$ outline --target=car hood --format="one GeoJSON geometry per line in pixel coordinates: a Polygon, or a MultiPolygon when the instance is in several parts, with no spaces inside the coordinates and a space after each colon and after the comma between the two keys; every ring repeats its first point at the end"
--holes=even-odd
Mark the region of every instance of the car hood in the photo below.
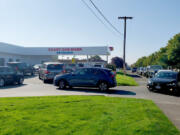
{"type": "Polygon", "coordinates": [[[56,78],[62,78],[71,76],[71,74],[69,73],[65,73],[67,74],[62,74],[56,75],[56,78]]]}
{"type": "Polygon", "coordinates": [[[156,78],[152,78],[151,80],[152,82],[161,83],[165,83],[176,82],[176,79],[170,79],[156,78]]]}

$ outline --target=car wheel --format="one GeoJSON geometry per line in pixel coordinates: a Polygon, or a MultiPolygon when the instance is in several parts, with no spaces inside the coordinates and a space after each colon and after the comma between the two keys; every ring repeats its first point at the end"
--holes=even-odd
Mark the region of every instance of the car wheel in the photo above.
{"type": "Polygon", "coordinates": [[[100,91],[107,91],[109,88],[107,83],[105,82],[100,82],[98,86],[100,91]]]}
{"type": "Polygon", "coordinates": [[[5,83],[4,79],[0,78],[0,87],[2,87],[6,84],[5,83]]]}
{"type": "Polygon", "coordinates": [[[172,92],[173,95],[179,95],[180,93],[180,91],[176,88],[177,89],[173,89],[172,92]]]}
{"type": "Polygon", "coordinates": [[[34,72],[31,72],[31,76],[35,75],[34,74],[34,72]]]}
{"type": "Polygon", "coordinates": [[[152,87],[148,87],[149,92],[150,91],[154,91],[152,87]]]}
{"type": "Polygon", "coordinates": [[[40,74],[39,76],[39,80],[41,80],[40,74]]]}
{"type": "Polygon", "coordinates": [[[66,87],[66,82],[64,80],[60,80],[59,83],[59,89],[65,89],[66,87]]]}
{"type": "Polygon", "coordinates": [[[43,78],[43,83],[47,83],[48,80],[44,79],[43,78]]]}
{"type": "Polygon", "coordinates": [[[22,77],[20,77],[18,83],[19,85],[23,84],[24,80],[24,78],[22,77]]]}

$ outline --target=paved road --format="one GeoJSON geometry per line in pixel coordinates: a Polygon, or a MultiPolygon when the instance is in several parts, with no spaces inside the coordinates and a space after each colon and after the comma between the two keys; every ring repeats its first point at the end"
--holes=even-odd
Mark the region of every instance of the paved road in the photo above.
{"type": "Polygon", "coordinates": [[[141,98],[146,99],[150,99],[154,101],[168,117],[180,130],[180,97],[173,96],[159,93],[149,92],[146,88],[146,79],[135,76],[134,76],[136,80],[140,85],[140,86],[133,87],[123,86],[114,88],[109,92],[108,93],[104,92],[100,92],[96,89],[79,88],[75,88],[70,90],[60,90],[54,86],[50,83],[48,84],[44,84],[36,77],[30,77],[26,79],[25,80],[24,85],[20,86],[6,86],[5,88],[1,88],[0,91],[0,97],[10,97],[39,96],[61,95],[100,95],[109,96],[124,97],[141,98]]]}

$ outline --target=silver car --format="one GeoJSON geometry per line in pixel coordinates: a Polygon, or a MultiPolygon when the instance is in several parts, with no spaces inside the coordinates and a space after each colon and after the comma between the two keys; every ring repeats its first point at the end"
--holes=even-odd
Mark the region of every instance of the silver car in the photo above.
{"type": "Polygon", "coordinates": [[[64,69],[64,64],[56,62],[46,62],[46,64],[45,62],[39,70],[39,79],[43,80],[44,83],[47,83],[48,81],[52,81],[56,75],[63,73],[64,69]]]}

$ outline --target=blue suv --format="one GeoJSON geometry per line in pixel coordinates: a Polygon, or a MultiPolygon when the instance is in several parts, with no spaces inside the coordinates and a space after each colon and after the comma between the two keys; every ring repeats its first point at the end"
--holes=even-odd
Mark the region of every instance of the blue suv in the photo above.
{"type": "Polygon", "coordinates": [[[69,88],[74,87],[98,87],[101,91],[105,91],[112,87],[115,87],[116,85],[116,80],[115,75],[112,71],[112,70],[104,68],[79,68],[81,69],[77,69],[75,72],[67,74],[61,75],[59,75],[55,76],[54,80],[54,84],[55,86],[59,86],[60,89],[64,89],[67,88],[68,85],[69,88]]]}

